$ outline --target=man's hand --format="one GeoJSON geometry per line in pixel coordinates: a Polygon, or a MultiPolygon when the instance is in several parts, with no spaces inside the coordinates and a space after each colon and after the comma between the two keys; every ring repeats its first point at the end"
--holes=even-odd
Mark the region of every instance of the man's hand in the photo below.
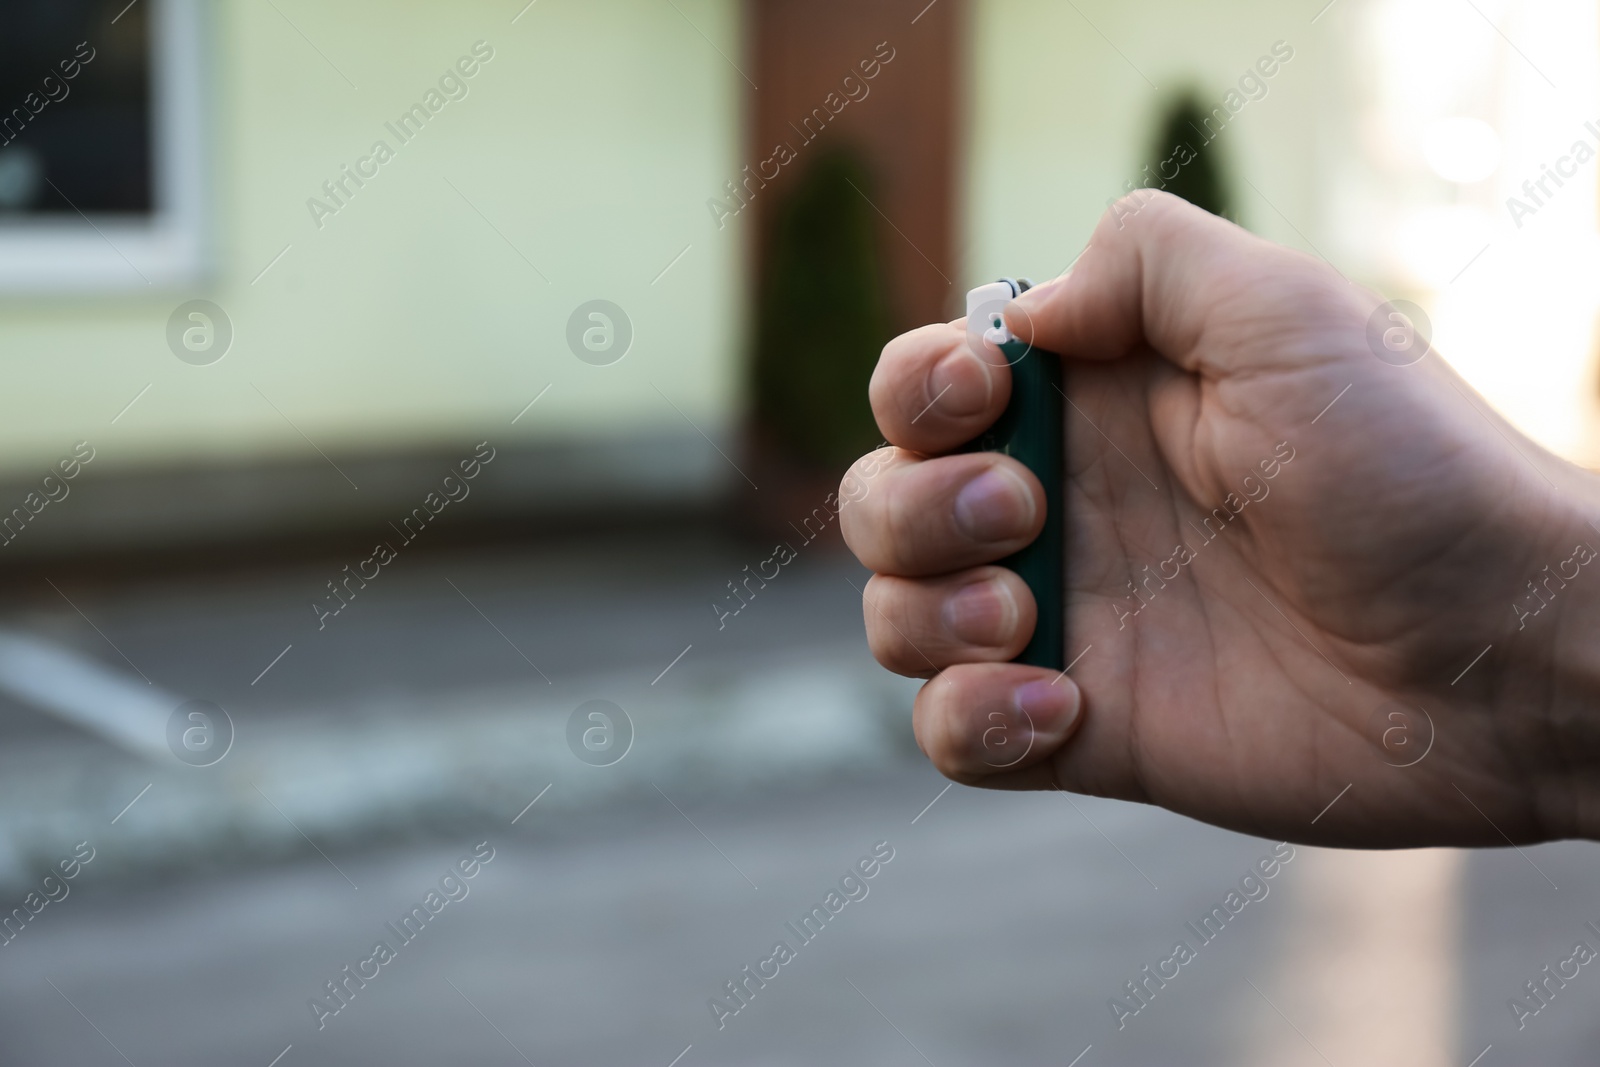
{"type": "Polygon", "coordinates": [[[841,526],[852,551],[876,574],[866,589],[865,624],[875,656],[893,671],[927,677],[913,720],[919,745],[944,774],[964,783],[1004,788],[1052,788],[1156,803],[1209,822],[1265,836],[1356,846],[1488,844],[1600,833],[1600,569],[1592,477],[1541,450],[1493,413],[1434,352],[1408,367],[1376,358],[1367,325],[1382,301],[1318,261],[1269,243],[1164,193],[1108,213],[1073,271],[1022,296],[1005,314],[1014,334],[1067,360],[1067,676],[1008,662],[1031,635],[1036,607],[1024,583],[993,564],[1032,539],[1042,525],[1043,489],[1023,466],[999,454],[947,455],[993,422],[1009,398],[1009,370],[969,348],[962,322],[925,327],[888,344],[870,386],[876,419],[893,448],[858,463],[841,526]]]}

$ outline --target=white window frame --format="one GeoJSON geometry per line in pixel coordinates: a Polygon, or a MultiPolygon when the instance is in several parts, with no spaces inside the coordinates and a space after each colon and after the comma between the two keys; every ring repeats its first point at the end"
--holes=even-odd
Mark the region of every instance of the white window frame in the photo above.
{"type": "Polygon", "coordinates": [[[48,220],[26,219],[0,224],[0,294],[103,293],[135,292],[190,285],[204,273],[207,257],[207,195],[203,86],[203,16],[200,0],[139,0],[149,5],[151,70],[153,212],[149,216],[102,213],[63,215],[48,220]]]}

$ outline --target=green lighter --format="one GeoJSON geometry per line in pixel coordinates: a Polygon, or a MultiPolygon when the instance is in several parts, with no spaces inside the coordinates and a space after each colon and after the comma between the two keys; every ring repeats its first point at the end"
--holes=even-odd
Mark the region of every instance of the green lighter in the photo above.
{"type": "Polygon", "coordinates": [[[1064,437],[1062,370],[1059,356],[1034,349],[1013,335],[1006,326],[1001,313],[1006,304],[1032,286],[1027,280],[1006,279],[972,289],[967,295],[968,340],[980,357],[991,362],[1002,356],[1010,366],[1012,380],[1010,398],[1003,413],[990,429],[958,451],[997,451],[1018,460],[1035,474],[1046,491],[1046,515],[1042,533],[1029,545],[999,563],[1016,572],[1030,588],[1038,610],[1034,634],[1015,662],[1057,670],[1064,670],[1065,642],[1064,592],[1065,544],[1063,503],[1064,437]]]}

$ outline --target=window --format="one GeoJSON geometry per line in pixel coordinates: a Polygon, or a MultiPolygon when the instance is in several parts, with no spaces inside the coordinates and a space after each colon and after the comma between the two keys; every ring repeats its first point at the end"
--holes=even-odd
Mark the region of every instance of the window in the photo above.
{"type": "Polygon", "coordinates": [[[202,172],[198,0],[12,0],[7,4],[5,33],[0,35],[0,293],[138,289],[189,282],[200,270],[202,248],[202,172]]]}

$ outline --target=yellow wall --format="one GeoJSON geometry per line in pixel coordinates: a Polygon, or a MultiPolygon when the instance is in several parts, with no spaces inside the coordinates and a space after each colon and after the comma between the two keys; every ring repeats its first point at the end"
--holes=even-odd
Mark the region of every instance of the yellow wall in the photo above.
{"type": "Polygon", "coordinates": [[[1212,145],[1226,160],[1246,226],[1268,238],[1329,259],[1349,278],[1427,308],[1437,349],[1489,401],[1535,441],[1582,464],[1600,465],[1600,405],[1596,391],[1595,170],[1580,172],[1581,191],[1563,197],[1524,229],[1512,225],[1503,201],[1585,134],[1582,113],[1553,104],[1546,71],[1571,101],[1593,98],[1599,72],[1592,3],[1525,0],[1499,6],[1492,24],[1470,6],[1430,0],[1314,0],[1310,3],[1075,0],[973,0],[973,66],[966,204],[968,284],[1007,275],[1053,276],[1081,251],[1103,210],[1148,159],[1158,100],[1185,83],[1197,86],[1208,103],[1219,102],[1248,66],[1282,39],[1296,54],[1269,82],[1266,97],[1246,104],[1212,145]],[[1431,172],[1421,148],[1428,122],[1456,115],[1484,118],[1497,130],[1503,147],[1499,168],[1485,181],[1456,186],[1431,172]]]}
{"type": "Polygon", "coordinates": [[[0,426],[0,473],[32,469],[87,436],[115,466],[314,454],[251,382],[324,451],[342,452],[493,436],[498,442],[688,427],[650,385],[652,380],[708,434],[728,427],[735,402],[739,230],[716,231],[704,204],[738,168],[739,76],[713,49],[738,56],[738,12],[735,0],[538,1],[512,25],[523,0],[370,3],[277,0],[277,6],[230,0],[209,8],[215,281],[189,290],[102,297],[0,298],[0,367],[7,404],[0,426]],[[182,364],[165,347],[165,320],[177,304],[196,295],[212,298],[230,314],[237,334],[229,355],[209,368],[182,364]],[[598,296],[628,310],[637,334],[628,358],[606,369],[585,365],[567,350],[564,325],[576,305],[598,296]],[[404,148],[384,129],[480,38],[496,50],[461,100],[451,102],[404,148]],[[306,200],[382,136],[397,154],[320,232],[313,224],[306,200]],[[445,182],[453,182],[550,280],[547,284],[445,182]],[[511,417],[551,382],[551,392],[513,428],[511,417]],[[152,389],[113,427],[110,419],[149,382],[152,389]],[[291,250],[256,285],[250,282],[287,243],[291,250]],[[692,249],[658,284],[650,283],[687,244],[692,249]]]}
{"type": "MultiPolygon", "coordinates": [[[[207,7],[215,269],[209,282],[181,291],[0,299],[0,479],[29,476],[86,437],[100,450],[96,471],[253,458],[317,459],[284,414],[324,450],[338,455],[489,437],[512,444],[694,432],[655,386],[712,437],[731,430],[739,413],[745,222],[718,231],[705,205],[741,167],[741,6],[734,0],[539,0],[512,23],[524,0],[329,2],[224,0],[207,7]],[[451,102],[319,231],[305,204],[343,164],[352,164],[480,38],[496,49],[462,100],[451,102]],[[210,368],[182,364],[165,347],[166,318],[181,301],[209,296],[230,313],[237,333],[231,354],[210,368]],[[572,309],[593,297],[614,300],[632,315],[636,337],[629,357],[613,367],[589,367],[570,354],[563,334],[572,309]],[[552,389],[514,428],[509,419],[548,384],[552,389]],[[148,383],[152,388],[114,427],[110,419],[148,383]],[[451,189],[448,178],[492,220],[504,239],[451,189]],[[286,244],[291,249],[255,286],[250,282],[286,244]],[[689,251],[656,285],[651,282],[687,246],[689,251]],[[551,280],[543,282],[506,237],[551,280]]],[[[970,0],[962,287],[1009,273],[1051,277],[1081,250],[1103,208],[1146,163],[1159,102],[1187,83],[1215,102],[1280,39],[1296,52],[1210,147],[1228,163],[1246,226],[1294,247],[1327,253],[1349,276],[1400,292],[1368,236],[1393,230],[1349,197],[1364,171],[1360,107],[1377,75],[1360,26],[1378,0],[1340,0],[1324,16],[1270,2],[970,0]]],[[[1474,363],[1444,299],[1438,325],[1472,379],[1507,409],[1517,408],[1474,363]]],[[[1490,255],[1466,279],[1497,277],[1490,255]]]]}
{"type": "Polygon", "coordinates": [[[1318,211],[1327,156],[1338,148],[1320,143],[1315,118],[1326,105],[1328,74],[1341,41],[1325,18],[1312,25],[1314,10],[1257,0],[1208,5],[1179,0],[1118,3],[1111,0],[973,0],[972,107],[966,119],[968,140],[966,212],[968,283],[1024,274],[1039,280],[1060,273],[1082,249],[1105,207],[1146,164],[1160,103],[1183,85],[1195,86],[1207,102],[1221,105],[1224,93],[1280,39],[1294,49],[1294,57],[1266,82],[1267,94],[1244,107],[1210,147],[1225,159],[1245,224],[1263,235],[1310,252],[1307,240],[1328,252],[1318,211]]]}

